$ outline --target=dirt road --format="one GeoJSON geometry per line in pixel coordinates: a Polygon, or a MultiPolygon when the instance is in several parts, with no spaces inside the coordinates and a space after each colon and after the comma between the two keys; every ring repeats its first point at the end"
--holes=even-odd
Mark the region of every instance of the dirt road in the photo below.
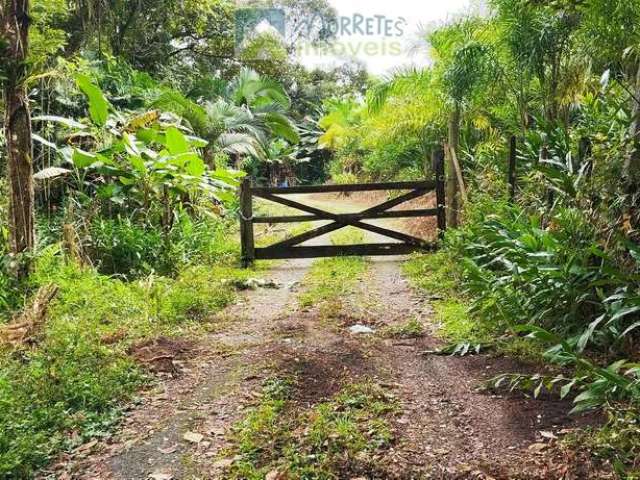
{"type": "MultiPolygon", "coordinates": [[[[266,275],[283,288],[251,291],[215,319],[216,331],[200,339],[180,365],[178,378],[166,377],[132,409],[116,436],[92,447],[97,453],[77,456],[63,464],[57,478],[143,480],[242,478],[234,464],[244,459],[239,441],[238,423],[264,404],[264,384],[273,378],[295,378],[295,386],[279,415],[288,417],[286,421],[271,418],[270,435],[243,440],[267,443],[255,458],[267,459],[267,451],[277,451],[263,478],[270,480],[294,478],[397,479],[533,478],[537,479],[590,478],[588,461],[555,447],[553,438],[581,420],[569,417],[566,402],[527,399],[519,395],[501,397],[478,389],[483,381],[492,376],[519,368],[513,361],[481,355],[462,358],[422,354],[437,347],[429,302],[423,293],[414,292],[401,273],[401,258],[368,260],[365,271],[327,308],[324,304],[300,305],[300,295],[306,291],[312,261],[300,260],[279,263],[266,275]],[[394,407],[378,412],[386,427],[384,440],[372,447],[365,445],[355,457],[332,464],[332,476],[292,476],[287,453],[280,441],[267,438],[284,434],[289,445],[303,453],[311,434],[299,418],[316,419],[319,404],[337,405],[335,398],[353,385],[375,385],[394,407]],[[397,331],[410,321],[421,324],[426,334],[411,339],[382,333],[397,331]],[[349,329],[355,325],[371,328],[375,333],[353,334],[349,329]]],[[[367,425],[377,425],[374,412],[366,418],[367,425]]],[[[333,452],[323,443],[324,452],[333,452]]]]}

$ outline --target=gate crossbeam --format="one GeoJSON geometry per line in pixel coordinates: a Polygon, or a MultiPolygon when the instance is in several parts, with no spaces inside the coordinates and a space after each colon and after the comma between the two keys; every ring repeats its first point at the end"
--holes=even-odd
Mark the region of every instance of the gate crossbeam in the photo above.
{"type": "Polygon", "coordinates": [[[404,242],[410,245],[420,246],[426,244],[424,240],[396,231],[362,222],[357,219],[357,215],[373,218],[380,218],[379,213],[395,206],[426,194],[429,190],[416,190],[395,199],[391,200],[370,208],[353,217],[353,214],[335,214],[288,199],[265,193],[260,193],[256,196],[303,211],[314,214],[313,220],[332,220],[334,222],[277,243],[267,248],[274,250],[281,248],[292,247],[309,240],[348,226],[352,226],[404,242]]]}
{"type": "Polygon", "coordinates": [[[397,182],[366,184],[303,186],[289,187],[252,187],[248,178],[242,183],[240,191],[240,218],[243,264],[247,266],[257,259],[311,258],[344,255],[402,255],[418,251],[432,250],[436,248],[436,244],[402,232],[363,222],[365,220],[388,218],[410,218],[435,216],[438,220],[438,229],[441,235],[446,227],[445,217],[444,154],[442,149],[436,149],[433,156],[433,165],[436,176],[436,181],[397,182]],[[408,192],[357,213],[332,213],[282,196],[291,194],[374,191],[391,191],[394,190],[409,190],[408,192]],[[256,248],[254,244],[254,223],[292,223],[309,221],[327,221],[332,222],[263,248],[256,248]],[[320,245],[306,246],[301,244],[307,241],[348,226],[351,226],[396,240],[400,243],[377,243],[354,245],[320,245]],[[253,196],[258,197],[304,212],[304,215],[288,215],[269,217],[253,216],[253,196]],[[406,210],[391,210],[395,207],[424,195],[434,190],[436,194],[436,207],[406,210]]]}

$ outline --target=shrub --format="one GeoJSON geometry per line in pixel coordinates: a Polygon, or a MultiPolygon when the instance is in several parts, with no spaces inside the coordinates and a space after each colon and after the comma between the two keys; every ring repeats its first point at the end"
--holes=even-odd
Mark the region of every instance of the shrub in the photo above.
{"type": "Polygon", "coordinates": [[[527,323],[548,327],[562,333],[574,333],[587,325],[589,320],[602,311],[599,288],[614,280],[610,278],[610,261],[596,242],[594,229],[580,211],[567,208],[558,210],[545,227],[540,217],[528,214],[521,208],[504,203],[487,201],[478,203],[468,214],[468,226],[450,236],[450,243],[463,260],[462,267],[466,287],[475,299],[473,310],[483,316],[499,320],[506,326],[527,323]]]}
{"type": "Polygon", "coordinates": [[[96,218],[91,226],[91,256],[101,273],[112,275],[121,275],[127,278],[137,278],[154,273],[173,276],[182,268],[193,263],[229,263],[238,255],[237,246],[230,234],[230,224],[221,219],[195,219],[185,213],[178,216],[174,225],[169,234],[165,236],[155,226],[137,223],[126,217],[118,217],[114,219],[96,218]]]}
{"type": "Polygon", "coordinates": [[[147,274],[161,266],[161,261],[164,244],[162,236],[159,229],[137,224],[127,217],[118,217],[113,219],[98,217],[91,223],[91,256],[98,267],[100,272],[108,275],[119,274],[128,277],[137,277],[147,274]]]}

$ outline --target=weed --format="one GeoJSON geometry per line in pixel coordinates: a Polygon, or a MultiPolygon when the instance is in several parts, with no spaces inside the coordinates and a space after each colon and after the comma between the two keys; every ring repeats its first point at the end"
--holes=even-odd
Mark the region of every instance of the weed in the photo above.
{"type": "Polygon", "coordinates": [[[489,333],[485,327],[472,319],[468,311],[467,302],[459,288],[457,271],[448,253],[444,251],[433,254],[415,256],[404,264],[404,270],[412,284],[435,298],[432,302],[435,320],[439,327],[437,334],[446,341],[454,343],[462,342],[483,343],[490,339],[489,333]]]}
{"type": "Polygon", "coordinates": [[[452,259],[454,254],[447,249],[433,254],[417,255],[404,264],[404,270],[413,285],[432,296],[432,304],[434,311],[434,320],[438,326],[437,335],[449,344],[442,349],[443,353],[464,353],[476,351],[477,345],[484,349],[490,346],[496,353],[510,356],[535,363],[541,362],[544,350],[540,345],[517,336],[504,337],[495,340],[505,332],[503,326],[496,317],[479,316],[477,312],[470,311],[469,301],[461,286],[461,272],[459,266],[452,259]]]}
{"type": "Polygon", "coordinates": [[[394,338],[418,338],[424,336],[424,325],[416,318],[412,318],[403,324],[391,326],[388,327],[382,331],[383,336],[394,338]]]}
{"type": "Polygon", "coordinates": [[[404,271],[416,287],[430,295],[435,296],[451,296],[459,291],[460,283],[460,278],[454,264],[452,257],[445,250],[431,254],[415,255],[408,261],[403,266],[404,271]]]}
{"type": "Polygon", "coordinates": [[[313,480],[341,478],[345,475],[373,471],[371,456],[389,447],[393,441],[393,433],[386,418],[397,409],[394,399],[378,386],[370,382],[348,386],[335,396],[310,408],[302,408],[292,395],[295,382],[289,379],[273,379],[265,384],[260,404],[251,409],[243,420],[237,424],[232,440],[234,445],[226,454],[235,456],[235,460],[229,471],[229,479],[263,479],[266,474],[275,470],[291,478],[303,478],[313,480]]]}
{"type": "Polygon", "coordinates": [[[639,420],[640,414],[637,407],[612,403],[605,408],[608,419],[605,425],[601,428],[575,432],[567,436],[563,443],[569,448],[587,448],[600,457],[609,460],[620,477],[630,479],[640,478],[640,424],[639,420]]]}

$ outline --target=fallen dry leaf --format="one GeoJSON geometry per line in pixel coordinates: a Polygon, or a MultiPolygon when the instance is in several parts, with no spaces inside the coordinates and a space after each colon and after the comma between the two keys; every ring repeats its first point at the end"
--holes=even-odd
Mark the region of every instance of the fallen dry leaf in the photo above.
{"type": "Polygon", "coordinates": [[[529,446],[528,449],[529,450],[535,453],[540,453],[547,448],[547,444],[541,443],[534,443],[529,446]]]}
{"type": "Polygon", "coordinates": [[[224,436],[226,432],[224,428],[220,427],[211,427],[206,430],[206,434],[213,436],[224,436]]]}
{"type": "Polygon", "coordinates": [[[183,435],[183,439],[189,442],[194,443],[199,443],[203,440],[204,436],[201,434],[193,432],[187,432],[183,435]]]}
{"type": "Polygon", "coordinates": [[[157,472],[149,475],[149,478],[153,480],[171,480],[174,478],[172,474],[161,472],[157,472]]]}
{"type": "Polygon", "coordinates": [[[554,433],[545,431],[541,431],[539,432],[542,437],[548,439],[557,439],[557,437],[554,433]]]}
{"type": "Polygon", "coordinates": [[[233,464],[234,460],[232,459],[223,459],[214,463],[212,467],[220,469],[225,469],[229,467],[233,464]]]}
{"type": "Polygon", "coordinates": [[[74,453],[79,454],[85,454],[89,452],[98,442],[97,440],[93,440],[78,447],[74,450],[74,453]]]}
{"type": "Polygon", "coordinates": [[[281,480],[284,478],[280,472],[276,470],[273,470],[266,475],[265,480],[281,480]]]}

